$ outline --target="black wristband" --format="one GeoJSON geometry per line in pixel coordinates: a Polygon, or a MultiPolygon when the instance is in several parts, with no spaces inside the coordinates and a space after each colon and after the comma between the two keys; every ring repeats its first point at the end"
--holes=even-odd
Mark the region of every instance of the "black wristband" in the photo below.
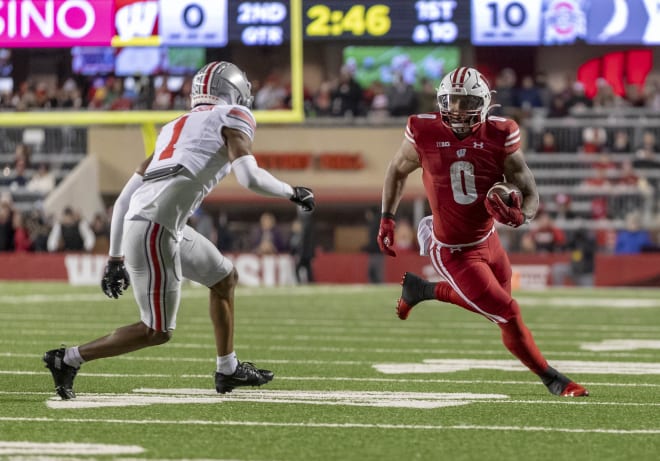
{"type": "Polygon", "coordinates": [[[393,213],[389,212],[382,212],[381,214],[381,218],[391,219],[393,220],[395,219],[395,215],[393,213]]]}

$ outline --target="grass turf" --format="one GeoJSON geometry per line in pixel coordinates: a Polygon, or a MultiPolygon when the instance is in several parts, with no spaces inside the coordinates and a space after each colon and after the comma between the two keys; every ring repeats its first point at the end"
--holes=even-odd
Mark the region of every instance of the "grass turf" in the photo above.
{"type": "MultiPolygon", "coordinates": [[[[563,399],[550,395],[534,374],[516,367],[506,369],[513,359],[500,343],[498,328],[481,317],[451,305],[432,302],[421,303],[404,323],[395,317],[394,306],[400,290],[395,286],[352,286],[237,289],[235,344],[239,358],[276,371],[275,381],[259,389],[244,389],[222,397],[213,392],[215,356],[205,288],[185,288],[176,331],[171,343],[124,356],[86,363],[76,379],[77,403],[89,401],[93,408],[77,408],[54,397],[52,380],[40,359],[44,351],[62,344],[77,345],[110,332],[114,327],[135,322],[138,314],[130,292],[118,300],[109,300],[95,288],[48,284],[0,283],[0,455],[25,456],[12,442],[45,443],[105,444],[140,447],[139,454],[65,452],[75,458],[229,459],[236,460],[506,460],[655,460],[660,449],[660,301],[656,290],[553,290],[516,293],[527,323],[549,362],[576,368],[567,374],[588,387],[593,395],[586,399],[563,399]],[[406,363],[420,365],[461,363],[460,371],[385,374],[373,365],[406,363]],[[598,373],[580,373],[592,361],[598,373]],[[623,347],[597,347],[616,340],[623,347]],[[641,371],[630,364],[642,364],[651,368],[641,371]],[[627,364],[633,371],[623,372],[618,367],[627,364]]],[[[30,455],[67,457],[41,448],[30,455]]]]}

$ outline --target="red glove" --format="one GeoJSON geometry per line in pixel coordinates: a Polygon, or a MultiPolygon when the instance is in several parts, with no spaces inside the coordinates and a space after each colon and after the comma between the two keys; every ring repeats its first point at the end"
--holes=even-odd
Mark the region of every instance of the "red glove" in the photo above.
{"type": "Polygon", "coordinates": [[[395,222],[391,214],[387,213],[381,217],[379,230],[377,238],[379,247],[382,253],[392,257],[396,257],[396,252],[391,248],[394,244],[394,238],[395,222]]]}
{"type": "Polygon", "coordinates": [[[484,204],[489,214],[500,223],[516,228],[524,224],[526,220],[526,218],[521,209],[521,196],[514,192],[511,192],[512,206],[507,206],[497,194],[493,194],[492,197],[487,197],[484,204]]]}

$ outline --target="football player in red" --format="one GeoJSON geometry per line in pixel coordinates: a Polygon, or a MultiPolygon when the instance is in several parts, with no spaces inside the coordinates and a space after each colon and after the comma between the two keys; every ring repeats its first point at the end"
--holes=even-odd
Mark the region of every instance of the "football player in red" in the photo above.
{"type": "Polygon", "coordinates": [[[427,248],[434,268],[447,281],[431,283],[409,272],[403,274],[402,293],[397,305],[397,315],[405,320],[414,306],[421,301],[434,299],[455,304],[485,317],[499,326],[504,346],[542,380],[552,394],[576,397],[589,395],[587,390],[550,366],[536,345],[531,333],[523,321],[519,305],[511,294],[511,265],[494,227],[494,220],[513,227],[522,226],[535,216],[539,202],[534,176],[526,164],[520,145],[520,129],[513,120],[488,115],[491,101],[491,91],[485,78],[474,68],[460,67],[447,74],[441,82],[437,93],[439,112],[409,116],[403,141],[387,168],[382,195],[382,212],[378,240],[382,253],[395,257],[394,243],[395,216],[408,175],[420,167],[433,218],[422,222],[429,224],[428,241],[419,243],[421,248],[427,248]],[[507,206],[497,194],[486,199],[488,189],[503,178],[521,189],[522,199],[514,193],[512,206],[507,206]]]}

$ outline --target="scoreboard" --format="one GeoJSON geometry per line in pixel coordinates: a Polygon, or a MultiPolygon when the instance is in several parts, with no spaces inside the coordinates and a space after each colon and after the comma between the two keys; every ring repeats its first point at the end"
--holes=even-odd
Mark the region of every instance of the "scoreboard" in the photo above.
{"type": "Polygon", "coordinates": [[[354,41],[375,40],[411,44],[434,44],[453,43],[459,40],[469,39],[470,16],[469,11],[469,2],[452,0],[419,1],[401,0],[349,2],[328,0],[324,1],[303,0],[303,19],[304,37],[308,40],[335,40],[342,39],[354,41]]]}
{"type": "Polygon", "coordinates": [[[302,25],[297,23],[295,32],[305,41],[343,41],[355,46],[361,43],[391,45],[438,45],[470,42],[475,45],[566,45],[580,41],[596,45],[627,44],[660,45],[660,0],[298,0],[274,1],[210,0],[0,0],[0,47],[13,48],[22,47],[129,46],[220,47],[235,43],[251,46],[279,46],[292,41],[292,18],[301,18],[302,25]]]}

